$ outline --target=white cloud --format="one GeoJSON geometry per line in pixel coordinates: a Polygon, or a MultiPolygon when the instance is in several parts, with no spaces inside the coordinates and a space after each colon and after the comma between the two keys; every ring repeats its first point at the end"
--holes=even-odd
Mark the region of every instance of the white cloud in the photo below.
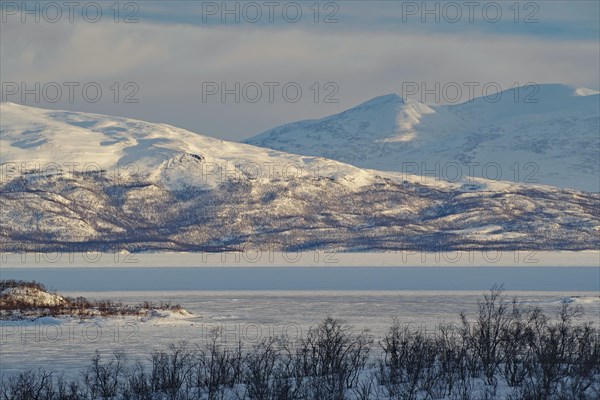
{"type": "MultiPolygon", "coordinates": [[[[400,90],[401,82],[497,82],[506,88],[516,82],[558,82],[599,89],[598,41],[544,39],[539,37],[464,33],[401,33],[372,31],[322,31],[283,27],[262,28],[251,24],[221,27],[152,23],[125,24],[80,22],[72,24],[2,24],[2,81],[30,82],[99,81],[137,82],[140,86],[139,105],[101,103],[60,105],[67,108],[129,116],[154,121],[166,122],[201,132],[233,139],[241,139],[280,123],[306,118],[318,117],[342,110],[374,96],[400,90]],[[202,103],[202,81],[232,82],[296,81],[306,90],[302,101],[292,104],[279,99],[273,105],[264,100],[254,104],[202,103]],[[324,83],[332,80],[339,85],[338,104],[315,104],[308,89],[312,82],[324,83]]],[[[59,105],[43,104],[51,108],[59,105]]]]}

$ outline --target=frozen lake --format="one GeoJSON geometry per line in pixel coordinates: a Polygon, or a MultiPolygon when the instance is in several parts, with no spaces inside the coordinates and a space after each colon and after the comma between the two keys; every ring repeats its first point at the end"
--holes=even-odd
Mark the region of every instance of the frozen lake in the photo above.
{"type": "Polygon", "coordinates": [[[439,323],[456,323],[460,312],[474,315],[478,298],[495,283],[504,285],[508,295],[514,295],[552,315],[565,297],[584,307],[585,319],[598,324],[600,320],[600,304],[598,300],[600,277],[599,268],[581,267],[477,268],[469,267],[330,267],[298,267],[138,268],[51,268],[2,269],[2,279],[18,279],[37,280],[66,295],[135,303],[147,300],[177,303],[195,315],[191,318],[179,319],[171,318],[142,321],[133,317],[83,322],[76,320],[58,322],[51,320],[24,323],[6,322],[0,323],[3,372],[9,373],[21,368],[44,368],[71,375],[88,362],[97,348],[107,353],[115,349],[123,349],[133,359],[146,357],[153,349],[163,349],[170,343],[183,340],[193,343],[203,343],[215,327],[223,328],[228,344],[240,339],[249,345],[265,337],[284,334],[293,337],[306,333],[309,327],[329,316],[340,318],[358,329],[368,329],[375,338],[381,337],[394,318],[424,329],[433,330],[439,323]]]}

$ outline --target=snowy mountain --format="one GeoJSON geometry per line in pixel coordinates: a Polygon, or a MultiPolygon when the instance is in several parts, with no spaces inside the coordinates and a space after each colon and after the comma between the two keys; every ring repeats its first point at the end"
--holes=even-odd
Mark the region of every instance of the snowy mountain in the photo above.
{"type": "MultiPolygon", "coordinates": [[[[294,155],[248,145],[223,141],[166,125],[78,112],[44,110],[3,102],[0,106],[0,162],[1,166],[0,199],[0,251],[153,250],[210,251],[262,249],[285,250],[306,250],[320,248],[360,251],[413,249],[428,250],[491,248],[499,249],[596,249],[600,244],[600,212],[597,206],[600,195],[542,186],[528,186],[480,180],[467,180],[451,183],[410,175],[367,170],[323,158],[294,155]]],[[[376,109],[391,101],[383,97],[365,107],[376,109]]]]}
{"type": "Polygon", "coordinates": [[[326,157],[364,168],[437,176],[450,181],[471,176],[529,184],[535,183],[594,192],[600,192],[600,96],[597,92],[555,84],[546,84],[508,90],[495,97],[479,97],[461,104],[436,106],[427,105],[392,94],[375,98],[341,113],[320,119],[296,122],[277,127],[249,139],[246,143],[293,153],[326,157]]]}

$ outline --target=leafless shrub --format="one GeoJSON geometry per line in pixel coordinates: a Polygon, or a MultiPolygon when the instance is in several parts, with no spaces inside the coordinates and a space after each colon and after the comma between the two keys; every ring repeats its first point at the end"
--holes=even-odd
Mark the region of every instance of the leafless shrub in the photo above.
{"type": "Polygon", "coordinates": [[[40,369],[37,371],[25,371],[21,372],[15,376],[8,377],[5,381],[4,377],[1,383],[0,392],[3,400],[50,400],[54,398],[55,388],[52,373],[40,369]]]}
{"type": "Polygon", "coordinates": [[[345,324],[340,320],[329,317],[315,327],[310,329],[306,338],[302,339],[297,353],[300,358],[303,375],[309,379],[309,392],[313,397],[326,399],[344,399],[347,390],[355,387],[360,373],[364,369],[372,341],[366,332],[354,333],[352,327],[345,324]]]}
{"type": "Polygon", "coordinates": [[[125,376],[125,357],[123,352],[115,351],[111,360],[107,362],[102,362],[102,358],[98,350],[92,360],[91,365],[82,372],[83,378],[83,383],[87,390],[91,398],[108,399],[114,399],[122,390],[122,386],[125,376]]]}
{"type": "Polygon", "coordinates": [[[226,346],[222,339],[223,332],[220,328],[216,328],[211,331],[211,336],[209,341],[205,346],[198,348],[196,358],[196,367],[193,373],[194,381],[194,385],[200,390],[206,394],[209,400],[224,398],[225,389],[232,389],[234,385],[242,382],[242,371],[244,362],[244,358],[242,348],[242,344],[239,342],[235,348],[230,348],[226,346]]]}

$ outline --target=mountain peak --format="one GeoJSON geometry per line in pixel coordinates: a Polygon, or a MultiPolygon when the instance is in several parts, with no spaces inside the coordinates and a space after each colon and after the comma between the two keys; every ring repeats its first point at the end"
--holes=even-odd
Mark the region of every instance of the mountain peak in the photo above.
{"type": "Polygon", "coordinates": [[[353,108],[361,108],[366,107],[377,106],[387,104],[405,104],[406,102],[399,94],[395,93],[388,94],[375,97],[367,101],[360,104],[353,108]]]}

